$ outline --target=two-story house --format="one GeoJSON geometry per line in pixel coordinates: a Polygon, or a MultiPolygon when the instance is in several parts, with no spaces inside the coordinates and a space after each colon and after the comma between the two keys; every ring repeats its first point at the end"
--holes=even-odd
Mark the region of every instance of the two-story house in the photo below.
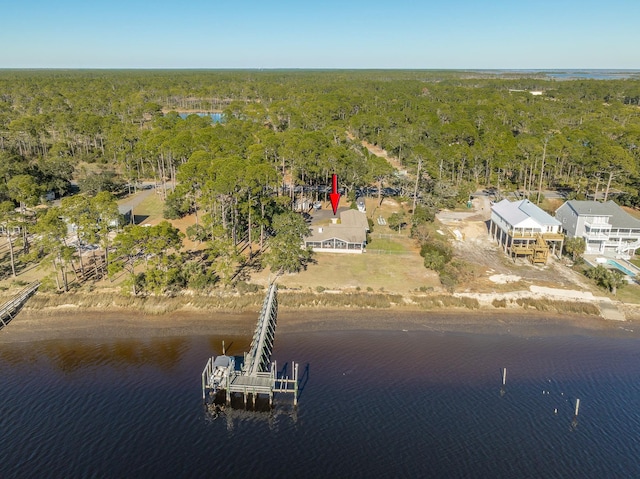
{"type": "Polygon", "coordinates": [[[586,246],[585,253],[590,254],[603,254],[607,252],[628,258],[635,254],[635,250],[640,248],[640,221],[632,216],[611,200],[606,202],[570,200],[566,202],[556,210],[556,218],[561,222],[562,226],[568,237],[579,237],[584,238],[586,246]]]}
{"type": "Polygon", "coordinates": [[[561,223],[550,215],[527,199],[513,202],[504,199],[491,207],[491,218],[489,230],[490,234],[511,257],[526,256],[533,264],[546,263],[551,246],[553,254],[561,254],[564,237],[560,227],[561,223]]]}

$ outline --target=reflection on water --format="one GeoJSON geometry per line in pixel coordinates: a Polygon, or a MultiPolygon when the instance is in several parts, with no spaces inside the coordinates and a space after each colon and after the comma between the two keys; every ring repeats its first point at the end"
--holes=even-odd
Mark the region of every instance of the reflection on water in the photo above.
{"type": "Polygon", "coordinates": [[[189,346],[189,340],[185,338],[158,338],[148,340],[126,339],[113,340],[109,342],[49,341],[44,341],[31,344],[26,350],[23,345],[16,347],[5,345],[0,350],[0,359],[3,363],[15,365],[22,363],[29,363],[34,365],[39,362],[45,362],[56,370],[65,373],[71,373],[88,368],[103,366],[122,368],[134,366],[148,365],[169,370],[177,364],[189,346]]]}
{"type": "Polygon", "coordinates": [[[51,341],[0,346],[0,424],[3,458],[0,462],[0,477],[209,477],[214,475],[244,477],[640,477],[640,352],[640,339],[579,337],[519,337],[452,333],[344,331],[278,335],[273,354],[281,368],[294,357],[307,365],[305,383],[297,409],[288,395],[277,395],[272,410],[257,403],[258,412],[245,410],[240,397],[233,406],[212,412],[202,405],[200,374],[208,356],[221,354],[223,338],[229,354],[242,355],[252,338],[191,337],[117,341],[51,341]],[[580,399],[579,416],[575,416],[576,398],[580,399]],[[503,385],[503,368],[510,372],[503,385]]]}
{"type": "Polygon", "coordinates": [[[260,397],[256,402],[255,406],[250,404],[244,405],[242,398],[234,397],[230,406],[226,406],[223,401],[218,401],[204,405],[204,409],[205,421],[210,423],[214,421],[220,421],[224,423],[228,431],[232,431],[237,427],[243,427],[252,423],[261,422],[267,424],[270,430],[275,430],[284,421],[290,424],[295,424],[298,420],[298,408],[293,405],[292,401],[276,400],[273,405],[269,405],[268,399],[260,397]]]}

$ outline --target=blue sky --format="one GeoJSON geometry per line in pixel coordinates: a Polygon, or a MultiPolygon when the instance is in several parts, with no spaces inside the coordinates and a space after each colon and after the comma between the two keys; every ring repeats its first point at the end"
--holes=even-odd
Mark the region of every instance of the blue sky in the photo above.
{"type": "Polygon", "coordinates": [[[0,5],[0,68],[342,68],[513,69],[589,68],[640,69],[640,0],[541,0],[534,2],[471,0],[413,1],[347,0],[288,1],[216,0],[201,1],[77,0],[4,0],[0,5]]]}

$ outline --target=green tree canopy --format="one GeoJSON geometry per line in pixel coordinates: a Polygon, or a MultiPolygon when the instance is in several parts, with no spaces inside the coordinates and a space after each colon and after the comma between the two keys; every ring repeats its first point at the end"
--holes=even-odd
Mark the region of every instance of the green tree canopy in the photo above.
{"type": "Polygon", "coordinates": [[[293,212],[285,212],[274,217],[273,224],[274,235],[269,241],[269,250],[265,256],[265,261],[271,268],[274,271],[291,273],[300,271],[308,263],[311,258],[311,251],[303,247],[303,241],[305,237],[309,236],[310,232],[308,227],[302,216],[293,212]]]}

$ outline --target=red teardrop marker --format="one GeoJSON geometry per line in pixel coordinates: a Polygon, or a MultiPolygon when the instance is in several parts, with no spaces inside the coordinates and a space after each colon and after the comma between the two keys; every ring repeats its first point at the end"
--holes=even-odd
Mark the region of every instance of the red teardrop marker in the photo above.
{"type": "Polygon", "coordinates": [[[333,173],[332,178],[332,191],[329,195],[334,215],[336,215],[337,210],[341,194],[338,192],[337,183],[337,175],[333,173]]]}

